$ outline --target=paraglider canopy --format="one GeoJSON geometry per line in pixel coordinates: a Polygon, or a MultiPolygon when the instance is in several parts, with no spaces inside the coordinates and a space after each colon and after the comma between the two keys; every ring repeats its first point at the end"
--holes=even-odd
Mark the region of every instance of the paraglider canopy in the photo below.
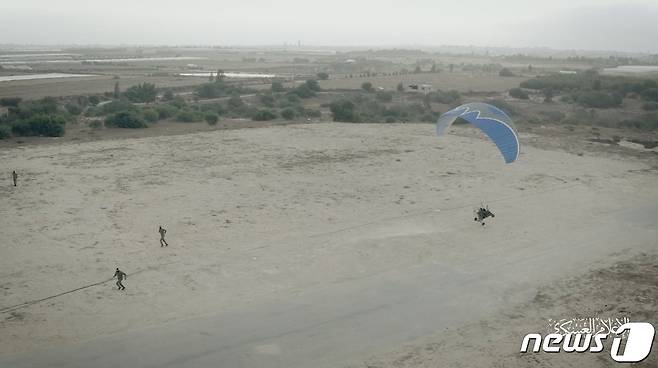
{"type": "Polygon", "coordinates": [[[510,117],[505,112],[494,106],[484,103],[468,103],[457,107],[441,115],[437,122],[437,132],[439,136],[443,135],[449,126],[453,124],[457,119],[461,119],[476,126],[486,134],[496,145],[504,158],[506,163],[514,162],[519,156],[519,144],[518,135],[510,117]]]}

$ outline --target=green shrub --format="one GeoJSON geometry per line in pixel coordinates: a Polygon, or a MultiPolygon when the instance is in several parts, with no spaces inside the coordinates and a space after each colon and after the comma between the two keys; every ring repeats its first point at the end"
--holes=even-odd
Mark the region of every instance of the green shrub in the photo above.
{"type": "Polygon", "coordinates": [[[574,94],[574,100],[578,103],[582,105],[587,107],[598,108],[606,108],[617,107],[622,104],[622,98],[620,95],[613,93],[608,93],[600,91],[582,91],[574,94]]]}
{"type": "Polygon", "coordinates": [[[295,110],[291,108],[287,108],[281,111],[281,117],[287,120],[292,120],[295,118],[296,114],[295,110]]]}
{"type": "Polygon", "coordinates": [[[137,112],[133,111],[121,111],[123,112],[118,112],[107,117],[105,121],[106,126],[110,127],[125,128],[135,129],[142,128],[147,128],[148,126],[146,122],[137,112]]]}
{"type": "Polygon", "coordinates": [[[304,84],[305,86],[312,91],[317,92],[321,91],[321,89],[317,80],[312,79],[308,79],[304,84]]]}
{"type": "Polygon", "coordinates": [[[446,104],[453,104],[458,102],[461,100],[461,96],[459,92],[455,90],[445,91],[439,90],[434,91],[430,92],[426,95],[428,101],[437,103],[446,104]]]}
{"type": "Polygon", "coordinates": [[[648,131],[658,131],[658,114],[646,114],[639,117],[623,121],[619,124],[621,128],[622,127],[627,127],[634,128],[639,130],[648,131]]]}
{"type": "Polygon", "coordinates": [[[500,109],[510,116],[519,116],[521,115],[517,109],[515,108],[510,104],[502,100],[495,99],[488,103],[500,109]]]}
{"type": "Polygon", "coordinates": [[[11,131],[9,127],[4,125],[0,125],[0,139],[7,139],[11,137],[11,131]]]}
{"type": "Polygon", "coordinates": [[[143,117],[147,122],[154,123],[152,122],[157,122],[160,118],[159,112],[153,109],[145,109],[141,111],[142,118],[143,117]]]}
{"type": "Polygon", "coordinates": [[[356,112],[354,103],[348,100],[341,100],[330,103],[330,110],[333,116],[333,121],[342,122],[358,122],[361,120],[359,116],[356,112]]]}
{"type": "Polygon", "coordinates": [[[362,90],[366,91],[367,92],[372,92],[374,91],[373,86],[371,82],[363,82],[361,86],[362,90]]]}
{"type": "Polygon", "coordinates": [[[4,98],[0,98],[0,106],[4,106],[7,107],[11,106],[14,107],[18,107],[20,102],[22,101],[22,98],[18,97],[8,97],[4,98]]]}
{"type": "Polygon", "coordinates": [[[315,97],[316,95],[314,90],[306,84],[302,84],[288,93],[290,95],[295,95],[299,97],[300,98],[308,98],[315,97]]]}
{"type": "Polygon", "coordinates": [[[88,101],[90,105],[95,106],[100,102],[100,98],[97,96],[93,95],[88,97],[88,101]]]}
{"type": "Polygon", "coordinates": [[[529,99],[529,96],[527,92],[520,88],[513,88],[509,90],[509,95],[514,98],[526,100],[529,99]]]}
{"type": "Polygon", "coordinates": [[[275,113],[269,110],[260,110],[252,116],[252,120],[257,121],[267,121],[275,119],[277,116],[275,113]]]}
{"type": "Polygon", "coordinates": [[[273,81],[271,87],[271,91],[274,92],[281,92],[285,91],[285,89],[281,81],[273,81]]]}
{"type": "Polygon", "coordinates": [[[391,102],[393,98],[393,94],[390,92],[383,91],[379,91],[376,95],[376,99],[381,102],[391,102]]]}
{"type": "Polygon", "coordinates": [[[653,111],[658,110],[658,102],[649,101],[649,102],[644,103],[642,106],[643,109],[649,111],[653,111]]]}
{"type": "Polygon", "coordinates": [[[168,119],[169,118],[173,117],[177,114],[179,110],[175,106],[167,104],[163,105],[159,105],[155,107],[155,110],[158,114],[158,120],[168,119]]]}
{"type": "Polygon", "coordinates": [[[156,85],[149,83],[146,82],[133,86],[127,89],[124,94],[130,101],[135,102],[142,103],[151,102],[155,101],[157,94],[156,85]]]}
{"type": "Polygon", "coordinates": [[[275,100],[272,94],[270,93],[266,94],[264,94],[259,96],[260,102],[264,105],[268,107],[273,107],[274,105],[275,100]]]}
{"type": "Polygon", "coordinates": [[[218,115],[222,115],[227,112],[226,111],[225,107],[220,103],[212,103],[208,104],[203,104],[199,106],[202,112],[212,112],[217,114],[218,115]]]}
{"type": "Polygon", "coordinates": [[[227,102],[227,105],[229,109],[233,110],[241,108],[245,106],[245,104],[239,95],[232,95],[227,102]]]}
{"type": "Polygon", "coordinates": [[[59,137],[64,135],[65,130],[66,118],[60,115],[55,115],[37,114],[26,120],[14,122],[11,129],[15,135],[24,136],[38,136],[59,137]]]}
{"type": "Polygon", "coordinates": [[[125,111],[136,111],[137,107],[128,101],[124,100],[114,100],[101,106],[101,111],[102,115],[105,115],[125,111]]]}
{"type": "Polygon", "coordinates": [[[180,96],[176,96],[173,100],[169,101],[168,104],[178,109],[182,109],[187,107],[187,103],[185,99],[184,98],[180,96]]]}
{"type": "Polygon", "coordinates": [[[199,112],[191,110],[181,110],[176,116],[176,120],[180,122],[198,122],[203,120],[204,119],[204,115],[203,115],[199,112]]]}
{"type": "Polygon", "coordinates": [[[101,120],[93,120],[89,123],[89,127],[93,128],[94,129],[101,129],[103,126],[103,121],[101,120]]]}
{"type": "Polygon", "coordinates": [[[219,120],[219,116],[215,113],[206,113],[204,119],[205,117],[205,121],[210,125],[215,125],[217,124],[219,120]]]}
{"type": "Polygon", "coordinates": [[[81,114],[83,110],[83,108],[79,105],[75,103],[67,103],[65,106],[66,111],[72,115],[76,115],[76,116],[81,114]]]}
{"type": "Polygon", "coordinates": [[[329,79],[329,75],[328,74],[324,72],[319,72],[321,73],[317,73],[316,75],[319,80],[327,80],[329,79]]]}
{"type": "Polygon", "coordinates": [[[651,88],[644,90],[641,94],[643,98],[649,101],[651,101],[658,102],[658,88],[651,88]]]}
{"type": "Polygon", "coordinates": [[[515,75],[512,71],[507,68],[500,69],[499,76],[504,77],[514,77],[515,75]]]}
{"type": "Polygon", "coordinates": [[[163,100],[166,101],[170,101],[174,99],[174,94],[172,90],[166,90],[163,95],[163,100]]]}

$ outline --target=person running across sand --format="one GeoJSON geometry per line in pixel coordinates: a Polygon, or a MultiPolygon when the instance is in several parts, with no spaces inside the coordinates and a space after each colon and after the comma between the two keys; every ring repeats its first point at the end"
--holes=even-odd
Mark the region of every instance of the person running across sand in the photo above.
{"type": "Polygon", "coordinates": [[[118,269],[120,268],[116,268],[116,271],[113,277],[114,278],[115,276],[118,280],[116,283],[117,287],[118,285],[118,290],[125,290],[125,286],[121,283],[124,278],[127,279],[127,274],[122,271],[118,269]]]}
{"type": "Polygon", "coordinates": [[[165,240],[165,238],[166,230],[160,226],[159,227],[158,233],[159,232],[161,237],[160,240],[161,247],[168,246],[168,244],[165,240]]]}

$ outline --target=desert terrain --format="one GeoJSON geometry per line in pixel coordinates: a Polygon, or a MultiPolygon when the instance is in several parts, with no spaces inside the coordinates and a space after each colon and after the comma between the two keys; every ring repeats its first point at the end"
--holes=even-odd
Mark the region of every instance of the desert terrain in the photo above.
{"type": "MultiPolygon", "coordinates": [[[[517,162],[506,166],[493,145],[474,129],[455,125],[448,136],[437,138],[432,124],[347,124],[322,122],[305,124],[256,126],[252,129],[219,129],[174,135],[162,134],[83,141],[9,144],[0,149],[0,172],[20,171],[17,188],[8,175],[1,186],[0,331],[0,366],[18,367],[186,366],[280,367],[555,366],[598,366],[612,362],[607,355],[584,354],[571,362],[571,355],[517,354],[522,337],[545,326],[548,319],[587,314],[604,317],[622,315],[656,324],[656,269],[658,194],[655,153],[585,141],[569,133],[548,134],[539,128],[521,133],[522,154],[517,162]],[[473,221],[473,209],[484,202],[497,214],[484,227],[473,221]],[[110,278],[118,266],[128,274],[125,291],[119,292],[110,278]],[[169,247],[159,246],[158,225],[166,227],[169,247]]],[[[644,364],[656,364],[656,352],[644,364]]]]}

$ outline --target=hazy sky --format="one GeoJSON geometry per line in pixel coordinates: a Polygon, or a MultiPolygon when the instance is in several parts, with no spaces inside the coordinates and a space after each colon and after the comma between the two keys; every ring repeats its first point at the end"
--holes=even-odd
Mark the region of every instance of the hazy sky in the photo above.
{"type": "Polygon", "coordinates": [[[280,45],[286,42],[319,45],[379,46],[392,45],[462,45],[523,47],[534,46],[568,49],[636,51],[658,53],[658,0],[545,0],[541,1],[523,0],[415,0],[399,1],[377,0],[333,0],[329,1],[289,0],[270,1],[260,0],[223,1],[219,0],[119,0],[101,1],[79,0],[0,0],[0,43],[62,44],[192,44],[241,45],[280,45]]]}

